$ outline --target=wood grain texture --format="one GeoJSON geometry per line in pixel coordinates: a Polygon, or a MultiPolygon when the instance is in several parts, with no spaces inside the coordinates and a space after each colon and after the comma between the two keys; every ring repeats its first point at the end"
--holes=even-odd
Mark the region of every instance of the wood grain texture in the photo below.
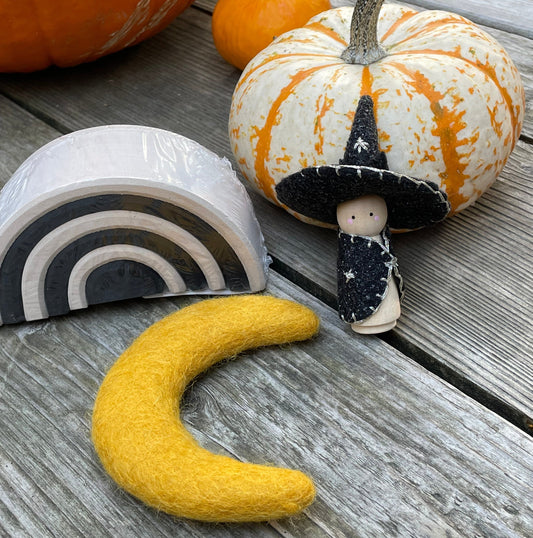
{"type": "MultiPolygon", "coordinates": [[[[493,396],[496,405],[508,405],[519,421],[529,421],[533,415],[531,352],[531,286],[529,226],[531,216],[530,187],[532,149],[528,144],[520,143],[496,185],[474,206],[441,226],[395,238],[401,268],[408,289],[403,316],[396,332],[417,356],[428,353],[434,370],[456,375],[456,384],[470,383],[493,396]],[[515,238],[511,250],[510,237],[515,238]]],[[[196,10],[188,10],[166,31],[138,47],[72,70],[53,70],[23,77],[8,77],[11,93],[28,108],[65,132],[103,123],[126,123],[147,124],[169,129],[194,139],[220,155],[231,156],[226,129],[232,90],[240,73],[219,57],[210,41],[209,16],[196,10]],[[151,75],[139,77],[138,73],[144,71],[151,75]],[[190,54],[188,47],[199,47],[190,54]]],[[[303,224],[253,194],[254,205],[270,251],[285,274],[331,304],[336,294],[335,265],[335,233],[303,224]]],[[[5,137],[6,145],[13,139],[5,137]]]]}
{"type": "Polygon", "coordinates": [[[426,9],[436,9],[450,11],[457,13],[479,24],[502,30],[514,34],[533,39],[533,29],[531,22],[533,19],[533,3],[529,0],[506,0],[502,2],[495,2],[491,0],[448,0],[445,2],[437,0],[410,0],[410,3],[426,9]]]}
{"type": "Polygon", "coordinates": [[[527,502],[533,440],[486,410],[377,339],[349,337],[332,310],[273,273],[268,292],[305,303],[321,316],[322,330],[317,339],[298,345],[254,351],[210,370],[193,384],[185,398],[183,420],[205,448],[246,460],[300,468],[313,476],[318,488],[318,499],[302,516],[268,525],[210,525],[180,520],[154,511],[119,490],[101,468],[90,442],[90,414],[96,391],[110,365],[140,332],[160,318],[198,299],[180,298],[105,305],[51,321],[0,328],[3,345],[0,351],[1,415],[2,440],[0,444],[0,532],[20,536],[87,536],[130,536],[334,536],[526,536],[533,531],[533,515],[527,502]]]}

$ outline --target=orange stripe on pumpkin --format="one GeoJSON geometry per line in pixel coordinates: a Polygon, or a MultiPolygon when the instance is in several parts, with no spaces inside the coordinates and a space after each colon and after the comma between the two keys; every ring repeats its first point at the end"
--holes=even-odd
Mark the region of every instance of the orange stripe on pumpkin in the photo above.
{"type": "Polygon", "coordinates": [[[314,30],[320,33],[324,34],[340,43],[347,47],[348,43],[345,39],[332,29],[325,26],[318,21],[305,25],[305,28],[308,29],[314,30]]]}
{"type": "Polygon", "coordinates": [[[459,132],[466,127],[463,117],[466,111],[460,111],[443,106],[440,102],[445,96],[435,89],[429,79],[420,72],[411,70],[399,63],[391,62],[389,63],[410,79],[406,82],[415,89],[417,93],[426,97],[429,101],[435,126],[431,131],[434,136],[438,137],[445,167],[445,171],[439,174],[442,181],[446,188],[452,208],[452,212],[469,198],[459,193],[459,191],[470,177],[465,171],[467,164],[460,160],[468,155],[458,153],[458,147],[473,143],[469,138],[459,139],[459,132]]]}
{"type": "Polygon", "coordinates": [[[377,112],[379,97],[388,91],[384,88],[376,90],[373,89],[374,78],[369,65],[363,67],[362,72],[360,91],[360,96],[367,95],[372,97],[374,104],[374,109],[376,114],[377,112]]]}
{"type": "Polygon", "coordinates": [[[341,68],[335,71],[331,77],[329,77],[327,84],[324,86],[324,90],[318,98],[315,105],[316,115],[314,133],[318,139],[315,145],[315,150],[318,155],[323,155],[324,137],[323,119],[327,112],[329,112],[333,107],[335,100],[334,98],[327,98],[327,91],[334,89],[339,79],[344,72],[344,64],[342,64],[341,68]]]}
{"type": "Polygon", "coordinates": [[[471,22],[457,15],[435,20],[428,21],[425,25],[421,27],[418,24],[415,28],[416,31],[403,39],[389,46],[394,48],[401,44],[405,42],[416,38],[435,29],[442,30],[442,27],[447,24],[468,25],[472,24],[471,22]]]}
{"type": "MultiPolygon", "coordinates": [[[[361,85],[360,94],[361,96],[366,95],[372,95],[373,76],[370,70],[369,66],[364,66],[362,72],[361,85]]],[[[374,101],[374,105],[376,104],[374,101]]]]}
{"type": "Polygon", "coordinates": [[[257,138],[257,143],[255,147],[255,173],[258,186],[265,194],[272,199],[276,199],[274,191],[275,181],[267,169],[266,164],[269,158],[272,136],[272,128],[280,123],[281,117],[279,110],[281,106],[298,85],[308,77],[319,70],[335,64],[317,66],[304,70],[300,71],[291,77],[290,83],[283,88],[272,104],[270,108],[263,127],[261,129],[254,125],[254,133],[251,138],[257,138]]]}
{"type": "Polygon", "coordinates": [[[425,56],[430,55],[438,55],[450,57],[464,61],[465,63],[474,67],[480,71],[496,85],[509,111],[512,128],[512,133],[511,150],[513,149],[518,138],[521,128],[521,123],[519,119],[519,112],[521,108],[520,104],[515,105],[509,91],[500,82],[496,74],[495,67],[487,62],[483,64],[478,60],[474,61],[463,57],[460,52],[460,45],[452,51],[444,51],[428,49],[416,49],[403,52],[391,53],[391,55],[414,54],[420,54],[425,56]]]}
{"type": "MultiPolygon", "coordinates": [[[[379,97],[387,91],[386,89],[373,90],[373,86],[374,78],[369,66],[364,66],[362,70],[360,96],[367,95],[371,96],[374,104],[374,112],[376,123],[378,123],[378,105],[379,97]]],[[[378,136],[380,143],[380,150],[387,152],[391,149],[391,144],[382,148],[381,143],[390,140],[390,135],[378,127],[378,136]]],[[[350,127],[347,129],[350,130],[355,114],[355,109],[351,115],[350,113],[350,127]]]]}
{"type": "Polygon", "coordinates": [[[321,95],[317,101],[316,106],[316,117],[315,122],[314,133],[317,137],[317,140],[315,144],[315,150],[318,156],[323,154],[324,138],[324,132],[323,128],[322,121],[325,115],[333,106],[334,102],[334,98],[329,98],[325,95],[321,95]]]}
{"type": "MultiPolygon", "coordinates": [[[[273,61],[277,62],[284,59],[295,59],[307,57],[310,57],[314,59],[322,57],[325,59],[329,59],[336,58],[336,56],[332,54],[326,54],[322,55],[317,53],[289,53],[285,54],[273,54],[258,65],[245,72],[238,82],[234,91],[236,95],[239,90],[248,80],[253,74],[266,65],[273,61]]],[[[275,65],[273,69],[278,69],[275,65]]]]}
{"type": "Polygon", "coordinates": [[[387,31],[383,34],[381,38],[381,42],[385,41],[388,38],[398,29],[398,27],[411,18],[420,12],[414,11],[407,11],[390,26],[387,31]]]}

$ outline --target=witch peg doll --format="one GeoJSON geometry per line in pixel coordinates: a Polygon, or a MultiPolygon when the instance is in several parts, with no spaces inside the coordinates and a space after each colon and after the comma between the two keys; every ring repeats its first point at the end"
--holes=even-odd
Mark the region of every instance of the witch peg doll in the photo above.
{"type": "Polygon", "coordinates": [[[417,229],[443,220],[451,209],[446,194],[433,182],[419,179],[389,170],[386,155],[380,150],[373,101],[368,94],[360,98],[343,158],[335,165],[308,167],[283,179],[276,187],[277,197],[282,203],[301,214],[314,219],[339,226],[337,272],[339,316],[358,333],[368,334],[386,332],[394,327],[401,312],[400,303],[404,295],[404,288],[397,261],[392,249],[390,229],[417,229]]]}

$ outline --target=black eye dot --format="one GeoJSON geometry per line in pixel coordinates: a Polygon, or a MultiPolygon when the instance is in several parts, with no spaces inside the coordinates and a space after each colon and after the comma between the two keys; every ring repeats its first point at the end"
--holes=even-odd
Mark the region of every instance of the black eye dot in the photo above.
{"type": "Polygon", "coordinates": [[[351,218],[354,219],[355,219],[355,217],[353,214],[351,218]]]}
{"type": "Polygon", "coordinates": [[[373,216],[373,212],[370,212],[370,216],[373,216]]]}

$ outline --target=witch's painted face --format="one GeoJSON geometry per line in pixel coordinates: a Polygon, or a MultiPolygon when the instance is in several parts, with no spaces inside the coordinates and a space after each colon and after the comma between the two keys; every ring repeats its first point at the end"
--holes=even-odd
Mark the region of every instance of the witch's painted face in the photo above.
{"type": "Polygon", "coordinates": [[[359,198],[341,203],[337,208],[337,219],[339,226],[343,232],[354,235],[369,236],[376,236],[385,228],[388,216],[387,207],[384,199],[376,195],[366,195],[359,198]]]}

